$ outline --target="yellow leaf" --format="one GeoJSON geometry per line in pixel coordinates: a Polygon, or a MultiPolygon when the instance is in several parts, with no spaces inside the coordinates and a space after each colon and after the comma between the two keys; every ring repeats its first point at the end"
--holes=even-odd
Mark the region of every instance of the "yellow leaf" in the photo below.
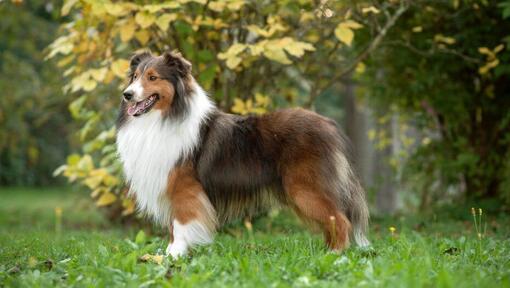
{"type": "Polygon", "coordinates": [[[125,216],[133,214],[135,210],[135,204],[133,200],[128,198],[124,198],[126,199],[123,199],[122,204],[123,208],[124,208],[122,212],[122,216],[125,216]]]}
{"type": "Polygon", "coordinates": [[[495,59],[487,63],[483,66],[479,68],[479,73],[482,75],[486,74],[492,69],[498,66],[500,62],[499,59],[495,58],[495,59]]]}
{"type": "Polygon", "coordinates": [[[349,46],[350,46],[354,37],[354,32],[349,28],[344,25],[341,24],[337,26],[334,32],[337,39],[349,46]]]}
{"type": "Polygon", "coordinates": [[[208,8],[212,10],[217,12],[221,12],[225,9],[226,3],[223,1],[211,1],[208,6],[208,8]]]}
{"type": "Polygon", "coordinates": [[[145,12],[138,12],[135,17],[135,19],[136,23],[140,25],[141,28],[145,29],[151,26],[156,20],[156,16],[152,14],[145,12]]]}
{"type": "Polygon", "coordinates": [[[100,184],[102,180],[100,177],[93,177],[89,176],[82,182],[90,189],[96,189],[100,184]]]}
{"type": "Polygon", "coordinates": [[[419,33],[423,31],[423,30],[422,26],[416,26],[412,28],[412,32],[417,33],[419,33]]]}
{"type": "Polygon", "coordinates": [[[60,67],[62,67],[66,66],[72,62],[75,58],[75,56],[76,55],[72,54],[65,57],[58,61],[57,65],[60,67]]]}
{"type": "Polygon", "coordinates": [[[235,56],[242,52],[246,49],[246,45],[245,44],[235,43],[224,53],[222,53],[218,54],[219,59],[225,59],[229,57],[230,56],[235,56]],[[220,56],[220,54],[224,55],[225,56],[220,56]]]}
{"type": "Polygon", "coordinates": [[[253,107],[253,100],[251,99],[247,99],[249,100],[246,100],[245,104],[246,110],[248,113],[251,112],[251,111],[253,107]]]}
{"type": "Polygon", "coordinates": [[[144,5],[142,9],[150,13],[155,13],[165,9],[175,9],[180,7],[180,5],[178,2],[172,1],[167,1],[167,2],[159,4],[154,4],[144,5]]]}
{"type": "Polygon", "coordinates": [[[273,34],[271,32],[263,29],[255,25],[249,25],[245,28],[251,32],[263,37],[269,37],[273,34]]]}
{"type": "Polygon", "coordinates": [[[226,52],[218,54],[218,58],[221,60],[226,60],[226,64],[230,69],[234,69],[241,63],[242,59],[238,55],[242,52],[247,48],[247,45],[238,43],[236,43],[231,46],[226,52]]]}
{"type": "Polygon", "coordinates": [[[239,57],[234,56],[229,58],[228,58],[226,62],[227,67],[231,69],[235,69],[241,62],[243,60],[239,57]]]}
{"type": "Polygon", "coordinates": [[[156,24],[161,30],[166,31],[168,27],[170,22],[176,20],[177,18],[177,14],[164,14],[157,18],[156,23],[156,24]]]}
{"type": "Polygon", "coordinates": [[[265,108],[261,107],[255,107],[251,109],[250,108],[250,112],[256,114],[261,115],[267,112],[267,110],[265,108]]]}
{"type": "Polygon", "coordinates": [[[355,30],[358,29],[362,28],[363,26],[357,22],[352,20],[347,20],[339,24],[345,25],[344,26],[355,30]]]}
{"type": "Polygon", "coordinates": [[[102,67],[104,68],[94,69],[89,70],[92,77],[94,79],[99,82],[103,81],[107,73],[108,69],[106,67],[102,67]]]}
{"type": "Polygon", "coordinates": [[[104,187],[100,187],[96,189],[91,192],[91,197],[94,198],[98,197],[99,195],[105,191],[107,192],[108,190],[104,187]]]}
{"type": "Polygon", "coordinates": [[[80,170],[85,171],[91,171],[94,167],[93,161],[91,156],[87,154],[85,154],[79,161],[77,164],[77,168],[80,170]]]}
{"type": "Polygon", "coordinates": [[[311,12],[307,12],[303,11],[302,13],[301,11],[299,22],[303,24],[304,23],[312,21],[315,17],[313,13],[311,12]]]}
{"type": "Polygon", "coordinates": [[[489,48],[485,47],[479,47],[478,49],[479,53],[484,54],[489,56],[494,54],[492,52],[489,48]]]}
{"type": "Polygon", "coordinates": [[[52,176],[55,177],[61,174],[66,170],[68,169],[68,166],[66,165],[62,165],[60,166],[53,172],[52,176]]]}
{"type": "Polygon", "coordinates": [[[61,54],[66,55],[73,51],[74,45],[74,39],[70,36],[62,36],[53,41],[54,42],[50,44],[50,53],[45,58],[45,59],[49,59],[54,57],[55,56],[60,53],[61,54]]]}
{"type": "Polygon", "coordinates": [[[458,8],[460,4],[460,0],[453,0],[452,3],[453,1],[452,5],[454,9],[458,9],[458,8]]]}
{"type": "Polygon", "coordinates": [[[98,178],[102,179],[109,174],[106,169],[102,168],[101,168],[90,171],[90,176],[93,177],[100,177],[98,178]]]}
{"type": "Polygon", "coordinates": [[[103,181],[104,185],[109,186],[107,187],[112,187],[120,183],[120,180],[116,177],[112,175],[108,174],[107,174],[103,177],[103,181]]]}
{"type": "Polygon", "coordinates": [[[339,23],[334,32],[337,39],[349,46],[352,44],[352,41],[354,37],[354,33],[353,30],[362,28],[363,26],[360,24],[352,20],[346,20],[346,21],[339,23]]]}
{"type": "Polygon", "coordinates": [[[204,5],[205,4],[207,3],[207,0],[179,0],[179,2],[184,3],[193,2],[204,5]]]}
{"type": "Polygon", "coordinates": [[[372,6],[368,7],[362,8],[362,13],[364,14],[371,13],[378,14],[380,13],[379,9],[375,8],[377,7],[372,6]]]}
{"type": "Polygon", "coordinates": [[[269,106],[271,99],[269,97],[257,92],[255,95],[255,100],[256,104],[260,106],[265,107],[269,106]]]}
{"type": "Polygon", "coordinates": [[[140,42],[141,45],[145,45],[149,40],[149,38],[150,36],[148,31],[146,30],[139,30],[141,31],[137,31],[135,34],[136,39],[140,42]]]}
{"type": "MultiPolygon", "coordinates": [[[[67,164],[70,166],[74,166],[78,164],[81,159],[81,156],[78,154],[72,154],[68,156],[66,160],[67,160],[67,164]]],[[[83,97],[82,99],[84,99],[83,97]]]]}
{"type": "Polygon", "coordinates": [[[493,52],[497,54],[497,53],[501,52],[504,48],[504,44],[499,44],[501,45],[496,46],[493,51],[493,52]]]}
{"type": "Polygon", "coordinates": [[[129,68],[129,61],[128,61],[124,59],[118,59],[111,64],[111,69],[114,74],[118,77],[121,78],[125,78],[129,68]]]}
{"type": "Polygon", "coordinates": [[[109,192],[104,192],[97,201],[96,204],[99,207],[106,206],[111,204],[115,202],[117,198],[113,193],[109,192]]]}
{"type": "Polygon", "coordinates": [[[271,60],[284,64],[290,64],[293,62],[289,60],[283,49],[268,49],[263,52],[264,56],[271,60]]]}
{"type": "Polygon", "coordinates": [[[88,2],[91,3],[91,11],[94,16],[100,17],[104,17],[107,12],[106,10],[105,3],[97,1],[98,2],[88,2]]]}
{"type": "Polygon", "coordinates": [[[262,54],[264,50],[264,46],[267,41],[265,40],[262,41],[257,43],[249,46],[251,55],[256,56],[258,56],[262,54]]]}
{"type": "Polygon", "coordinates": [[[271,21],[267,20],[269,24],[267,29],[264,29],[259,27],[255,25],[250,25],[246,26],[246,29],[253,33],[266,38],[273,36],[276,32],[282,31],[286,31],[287,30],[283,25],[272,18],[271,17],[271,21]]]}
{"type": "Polygon", "coordinates": [[[300,57],[304,55],[305,51],[314,51],[315,49],[312,44],[293,40],[292,38],[287,37],[285,38],[289,39],[284,47],[287,52],[292,55],[299,58],[300,57]]]}
{"type": "Polygon", "coordinates": [[[443,43],[449,45],[455,44],[456,42],[456,40],[452,37],[445,36],[441,34],[436,34],[434,37],[434,41],[439,43],[443,43]]]}
{"type": "Polygon", "coordinates": [[[83,81],[82,84],[82,89],[87,92],[89,92],[95,89],[97,85],[97,82],[90,78],[87,78],[89,79],[83,81]]]}
{"type": "Polygon", "coordinates": [[[109,69],[103,81],[103,83],[108,84],[115,79],[115,74],[110,70],[109,69]]]}
{"type": "Polygon", "coordinates": [[[227,4],[227,8],[232,11],[236,11],[241,9],[244,6],[245,2],[244,0],[229,0],[227,4]]]}
{"type": "Polygon", "coordinates": [[[163,261],[163,256],[161,255],[156,255],[146,254],[142,256],[141,255],[140,260],[143,262],[150,262],[155,263],[159,265],[161,265],[163,261]]]}
{"type": "Polygon", "coordinates": [[[115,3],[105,3],[106,12],[111,15],[114,16],[118,17],[127,15],[130,11],[127,6],[115,3]]]}
{"type": "Polygon", "coordinates": [[[61,9],[61,16],[65,16],[68,15],[73,6],[77,3],[78,3],[79,0],[66,0],[64,3],[64,4],[61,9]]]}
{"type": "Polygon", "coordinates": [[[127,22],[121,26],[119,31],[121,40],[122,42],[126,42],[130,41],[133,37],[136,29],[136,25],[132,20],[127,22]]]}
{"type": "Polygon", "coordinates": [[[238,98],[235,98],[234,100],[234,104],[231,109],[232,112],[242,115],[244,115],[248,113],[245,105],[244,101],[238,98]]]}

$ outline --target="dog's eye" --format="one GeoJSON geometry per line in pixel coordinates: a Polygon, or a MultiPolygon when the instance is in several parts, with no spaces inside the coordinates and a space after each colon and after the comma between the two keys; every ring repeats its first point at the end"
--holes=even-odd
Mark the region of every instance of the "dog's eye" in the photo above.
{"type": "Polygon", "coordinates": [[[154,81],[158,78],[155,76],[149,76],[149,80],[152,81],[154,81]]]}

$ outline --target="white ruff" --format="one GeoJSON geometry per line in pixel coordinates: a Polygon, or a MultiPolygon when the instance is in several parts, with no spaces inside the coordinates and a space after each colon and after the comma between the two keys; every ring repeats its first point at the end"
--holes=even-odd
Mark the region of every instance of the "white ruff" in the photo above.
{"type": "Polygon", "coordinates": [[[167,183],[169,174],[181,156],[189,155],[198,144],[200,133],[200,126],[214,106],[200,86],[195,84],[194,93],[190,98],[189,114],[182,120],[164,119],[160,110],[153,110],[136,118],[131,116],[118,131],[117,138],[117,147],[124,169],[126,179],[130,185],[130,193],[134,193],[138,209],[150,216],[159,224],[167,226],[170,222],[170,213],[171,205],[166,194],[167,183]]]}

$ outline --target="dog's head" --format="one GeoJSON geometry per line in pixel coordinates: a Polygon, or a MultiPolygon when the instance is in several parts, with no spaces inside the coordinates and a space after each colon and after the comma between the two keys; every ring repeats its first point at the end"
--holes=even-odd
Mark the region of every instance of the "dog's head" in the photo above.
{"type": "Polygon", "coordinates": [[[165,52],[163,55],[155,57],[150,52],[143,52],[132,56],[130,64],[129,79],[129,85],[123,92],[123,99],[122,112],[132,117],[137,117],[146,113],[153,112],[159,112],[166,117],[177,117],[186,112],[187,103],[192,93],[193,89],[192,85],[194,80],[191,74],[191,66],[190,62],[183,58],[181,54],[177,52],[165,52]]]}

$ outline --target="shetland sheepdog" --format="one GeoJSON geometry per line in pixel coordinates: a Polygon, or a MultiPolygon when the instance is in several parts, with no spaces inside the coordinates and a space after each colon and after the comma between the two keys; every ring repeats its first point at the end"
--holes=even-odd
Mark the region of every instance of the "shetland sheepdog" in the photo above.
{"type": "Polygon", "coordinates": [[[167,52],[160,56],[154,56],[147,51],[133,56],[130,62],[129,83],[123,94],[117,125],[117,147],[130,190],[137,202],[137,207],[156,222],[169,228],[171,241],[165,252],[175,258],[186,254],[189,248],[195,245],[211,243],[216,229],[221,225],[231,220],[256,214],[275,202],[290,206],[300,218],[319,227],[323,231],[326,245],[331,249],[340,251],[349,245],[350,237],[360,246],[370,245],[365,236],[369,217],[364,192],[353,170],[346,154],[346,140],[333,120],[304,109],[286,109],[258,116],[241,116],[224,113],[218,110],[191,74],[191,64],[177,52],[167,52]]]}

